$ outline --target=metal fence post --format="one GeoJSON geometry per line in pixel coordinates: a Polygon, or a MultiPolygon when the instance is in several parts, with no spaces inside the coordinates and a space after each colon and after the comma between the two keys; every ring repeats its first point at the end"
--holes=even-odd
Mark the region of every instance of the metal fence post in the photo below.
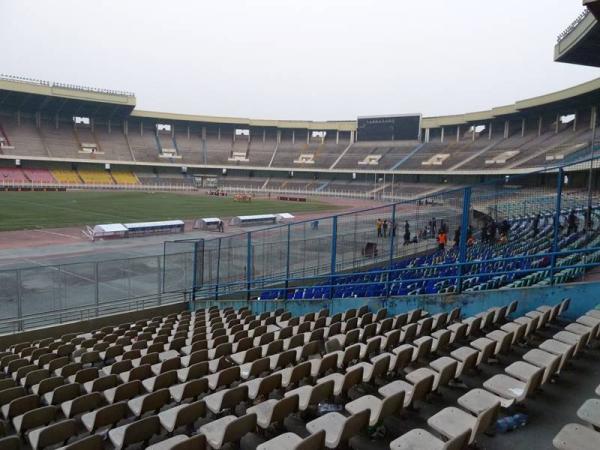
{"type": "Polygon", "coordinates": [[[22,293],[22,275],[20,269],[16,271],[17,296],[17,315],[18,323],[17,328],[19,332],[24,330],[23,316],[22,293]]]}
{"type": "Polygon", "coordinates": [[[554,275],[556,263],[556,254],[558,251],[558,243],[560,228],[560,219],[562,206],[561,202],[564,178],[564,172],[563,168],[559,168],[557,182],[557,194],[554,219],[552,246],[551,265],[551,284],[554,285],[554,275]]]}
{"type": "Polygon", "coordinates": [[[334,288],[333,286],[335,278],[336,268],[336,263],[337,241],[337,221],[338,217],[334,216],[332,219],[332,234],[331,251],[331,255],[330,274],[331,272],[330,281],[329,298],[333,300],[334,292],[334,288]]]}
{"type": "Polygon", "coordinates": [[[100,316],[99,315],[99,270],[98,265],[100,264],[96,261],[94,265],[95,281],[95,291],[94,293],[95,297],[96,313],[96,317],[100,316]]]}
{"type": "Polygon", "coordinates": [[[390,239],[389,260],[388,270],[386,276],[386,287],[385,291],[387,299],[390,295],[390,273],[392,269],[394,256],[396,233],[397,233],[396,214],[396,204],[393,204],[392,208],[391,227],[390,233],[391,235],[390,239]]]}
{"type": "Polygon", "coordinates": [[[247,293],[247,301],[250,301],[251,294],[252,272],[252,241],[251,232],[247,232],[247,259],[246,263],[247,293]]]}
{"type": "Polygon", "coordinates": [[[467,259],[467,242],[468,228],[470,224],[470,213],[471,191],[471,187],[464,188],[463,201],[463,207],[460,238],[459,245],[459,254],[458,261],[459,263],[457,272],[457,280],[458,284],[457,291],[458,293],[462,292],[462,283],[463,265],[467,259]]]}
{"type": "Polygon", "coordinates": [[[162,273],[161,256],[157,254],[157,295],[158,305],[160,306],[162,302],[162,273]]]}
{"type": "Polygon", "coordinates": [[[219,292],[220,272],[220,268],[221,250],[222,238],[218,238],[218,245],[217,256],[216,269],[215,290],[215,300],[218,301],[219,297],[219,292]]]}
{"type": "MultiPolygon", "coordinates": [[[[286,270],[285,287],[286,294],[287,292],[288,288],[289,288],[290,266],[290,251],[291,245],[290,247],[291,233],[291,224],[287,224],[287,242],[286,263],[286,270]]],[[[287,297],[287,293],[286,295],[286,299],[287,297]]]]}

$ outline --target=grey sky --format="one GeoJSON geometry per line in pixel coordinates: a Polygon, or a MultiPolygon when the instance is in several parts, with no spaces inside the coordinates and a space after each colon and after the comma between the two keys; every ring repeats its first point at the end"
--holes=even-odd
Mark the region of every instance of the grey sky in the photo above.
{"type": "Polygon", "coordinates": [[[286,119],[354,119],[358,115],[421,112],[426,115],[452,114],[481,110],[571,86],[599,76],[599,70],[552,62],[555,37],[582,11],[581,0],[505,0],[498,2],[479,0],[196,0],[88,0],[0,0],[0,41],[2,45],[0,73],[4,73],[136,92],[139,109],[214,115],[286,119]]]}

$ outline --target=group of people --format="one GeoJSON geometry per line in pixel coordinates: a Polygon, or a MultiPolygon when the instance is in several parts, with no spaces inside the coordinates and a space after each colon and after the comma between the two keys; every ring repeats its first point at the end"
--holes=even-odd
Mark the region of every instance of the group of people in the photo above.
{"type": "MultiPolygon", "coordinates": [[[[390,220],[378,218],[376,222],[376,229],[378,238],[385,238],[389,236],[396,237],[397,226],[396,222],[390,220]]],[[[409,221],[405,221],[404,228],[404,245],[407,245],[411,243],[411,235],[409,221]]]]}
{"type": "Polygon", "coordinates": [[[485,221],[482,223],[481,234],[481,239],[482,243],[504,243],[508,242],[509,234],[511,225],[506,219],[499,223],[493,220],[485,221]]]}

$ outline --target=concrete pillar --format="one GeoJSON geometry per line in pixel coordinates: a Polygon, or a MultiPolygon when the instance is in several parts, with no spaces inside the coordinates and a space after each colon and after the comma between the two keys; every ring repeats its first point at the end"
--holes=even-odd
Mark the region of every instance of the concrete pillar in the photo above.
{"type": "Polygon", "coordinates": [[[206,131],[206,127],[203,126],[201,130],[201,137],[204,142],[206,140],[206,136],[207,132],[206,131]]]}
{"type": "Polygon", "coordinates": [[[123,132],[125,136],[128,136],[128,122],[129,121],[125,120],[123,122],[123,132]]]}
{"type": "Polygon", "coordinates": [[[219,126],[218,128],[218,141],[222,140],[221,139],[221,131],[219,126]]]}
{"type": "Polygon", "coordinates": [[[175,124],[172,123],[171,126],[171,138],[173,139],[175,136],[175,124]]]}
{"type": "Polygon", "coordinates": [[[266,141],[266,129],[263,129],[262,138],[263,145],[266,141]]]}
{"type": "Polygon", "coordinates": [[[140,136],[143,136],[143,123],[144,122],[140,121],[140,136]]]}
{"type": "Polygon", "coordinates": [[[110,135],[111,133],[111,121],[109,118],[107,125],[107,130],[110,135]]]}
{"type": "Polygon", "coordinates": [[[339,144],[339,130],[337,130],[336,133],[336,145],[339,144]]]}
{"type": "Polygon", "coordinates": [[[276,137],[276,141],[278,145],[281,141],[281,130],[278,129],[277,132],[276,137]]]}
{"type": "Polygon", "coordinates": [[[444,142],[444,138],[445,128],[443,127],[441,127],[441,140],[442,144],[444,142]]]}
{"type": "Polygon", "coordinates": [[[292,145],[296,144],[295,143],[295,130],[292,130],[292,145]]]}
{"type": "Polygon", "coordinates": [[[509,136],[510,130],[510,122],[507,120],[505,120],[504,129],[504,133],[503,135],[506,140],[509,136]]]}
{"type": "Polygon", "coordinates": [[[459,142],[460,138],[460,125],[457,125],[456,132],[456,142],[459,142]]]}
{"type": "Polygon", "coordinates": [[[538,119],[538,137],[541,136],[542,132],[543,124],[543,118],[541,115],[538,119]]]}
{"type": "Polygon", "coordinates": [[[55,128],[58,129],[59,127],[59,118],[58,114],[55,114],[55,128]]]}
{"type": "Polygon", "coordinates": [[[573,125],[573,132],[576,132],[577,130],[577,126],[578,112],[576,112],[574,116],[573,125]]]}
{"type": "Polygon", "coordinates": [[[555,128],[555,134],[558,134],[559,130],[560,120],[560,113],[557,113],[556,117],[555,128]]]}
{"type": "Polygon", "coordinates": [[[21,126],[21,115],[20,111],[17,111],[16,116],[16,120],[18,128],[19,127],[21,126]]]}
{"type": "Polygon", "coordinates": [[[476,129],[476,125],[473,125],[472,132],[472,141],[475,141],[476,129]]]}
{"type": "Polygon", "coordinates": [[[526,124],[526,119],[524,118],[522,119],[521,130],[521,136],[522,138],[525,134],[526,124]]]}
{"type": "Polygon", "coordinates": [[[427,128],[425,130],[425,143],[429,143],[430,141],[430,130],[431,129],[427,128]]]}
{"type": "Polygon", "coordinates": [[[355,133],[358,132],[353,130],[350,133],[350,142],[351,144],[354,143],[357,137],[355,133]]]}
{"type": "Polygon", "coordinates": [[[489,123],[488,130],[488,140],[490,140],[492,139],[492,135],[493,131],[492,132],[493,126],[493,122],[490,121],[489,123]]]}
{"type": "Polygon", "coordinates": [[[597,120],[597,106],[593,106],[591,109],[590,125],[590,129],[593,131],[595,129],[597,120]]]}
{"type": "Polygon", "coordinates": [[[307,137],[306,141],[307,145],[310,143],[311,131],[309,130],[307,130],[307,137]]]}
{"type": "Polygon", "coordinates": [[[190,140],[190,127],[188,124],[187,129],[187,139],[190,140]]]}

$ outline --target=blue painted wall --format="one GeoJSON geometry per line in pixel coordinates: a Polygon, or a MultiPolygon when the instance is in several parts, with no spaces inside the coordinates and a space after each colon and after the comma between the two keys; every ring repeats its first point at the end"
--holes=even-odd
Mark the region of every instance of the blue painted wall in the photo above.
{"type": "Polygon", "coordinates": [[[417,308],[422,308],[433,314],[444,311],[448,312],[457,306],[461,307],[464,316],[473,315],[489,308],[506,305],[515,300],[519,301],[518,315],[534,309],[544,304],[553,305],[558,303],[565,297],[571,298],[571,305],[566,314],[567,318],[574,319],[600,304],[600,282],[580,282],[566,285],[522,288],[518,289],[504,289],[464,293],[459,295],[432,295],[408,296],[385,299],[378,298],[364,299],[307,300],[295,301],[254,301],[248,302],[244,300],[236,301],[223,300],[217,301],[197,301],[196,308],[207,308],[214,305],[224,308],[230,306],[237,309],[248,305],[255,314],[274,310],[278,308],[283,308],[295,315],[300,315],[328,308],[331,314],[344,311],[351,308],[358,308],[366,304],[374,312],[381,308],[387,308],[389,314],[397,314],[417,308]]]}

